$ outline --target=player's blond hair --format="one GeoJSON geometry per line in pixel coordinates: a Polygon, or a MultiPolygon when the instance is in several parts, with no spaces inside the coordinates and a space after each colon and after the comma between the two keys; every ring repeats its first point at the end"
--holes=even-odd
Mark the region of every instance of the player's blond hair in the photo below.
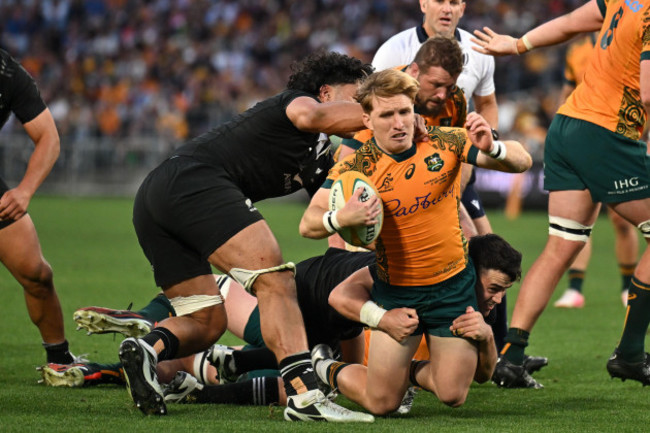
{"type": "Polygon", "coordinates": [[[390,97],[402,94],[407,96],[414,102],[420,87],[418,81],[406,73],[393,69],[389,69],[371,74],[361,85],[356,95],[356,99],[361,105],[365,113],[369,113],[373,110],[372,102],[374,97],[390,97]]]}

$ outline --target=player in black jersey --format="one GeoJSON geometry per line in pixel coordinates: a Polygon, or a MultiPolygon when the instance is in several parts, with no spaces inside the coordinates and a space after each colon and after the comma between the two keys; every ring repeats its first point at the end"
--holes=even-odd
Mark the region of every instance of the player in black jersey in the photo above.
{"type": "Polygon", "coordinates": [[[30,158],[24,176],[15,188],[11,188],[0,177],[0,260],[22,286],[29,315],[33,323],[38,327],[47,355],[47,362],[66,363],[73,363],[73,357],[68,350],[68,343],[65,337],[61,306],[54,286],[52,269],[42,254],[40,243],[33,223],[27,211],[31,198],[49,173],[57,159],[60,151],[60,141],[57,129],[51,113],[41,97],[35,81],[23,67],[5,51],[0,48],[0,129],[4,125],[12,112],[20,122],[35,146],[30,158]]]}
{"type": "Polygon", "coordinates": [[[318,52],[295,64],[286,90],[260,103],[226,123],[188,142],[147,176],[136,195],[133,220],[139,242],[152,266],[157,286],[161,287],[180,317],[169,318],[142,339],[127,338],[119,349],[133,401],[145,414],[166,414],[166,409],[155,371],[157,361],[185,356],[208,348],[225,331],[227,322],[222,297],[212,275],[211,265],[230,275],[258,297],[261,325],[266,344],[278,359],[289,399],[285,420],[373,421],[372,417],[331,406],[319,390],[311,366],[305,332],[295,293],[294,264],[284,262],[279,246],[267,224],[253,203],[263,199],[286,195],[304,187],[315,189],[328,170],[317,170],[319,158],[328,157],[329,145],[326,134],[348,134],[363,127],[361,107],[352,100],[360,81],[373,71],[371,66],[342,54],[318,52]]]}

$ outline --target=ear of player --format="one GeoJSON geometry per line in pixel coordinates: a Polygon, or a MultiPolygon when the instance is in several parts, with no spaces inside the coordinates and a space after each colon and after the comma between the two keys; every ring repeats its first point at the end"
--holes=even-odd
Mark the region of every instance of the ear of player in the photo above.
{"type": "MultiPolygon", "coordinates": [[[[360,201],[365,202],[373,196],[377,196],[380,200],[379,193],[371,180],[362,173],[358,171],[351,170],[343,173],[339,176],[333,184],[330,190],[329,203],[329,210],[334,211],[342,209],[358,188],[364,188],[364,192],[359,197],[360,201]]],[[[383,206],[381,206],[381,211],[377,218],[378,223],[368,226],[364,225],[360,225],[349,227],[343,227],[337,230],[339,234],[347,243],[357,246],[365,246],[370,244],[376,240],[381,231],[384,219],[383,206]]]]}

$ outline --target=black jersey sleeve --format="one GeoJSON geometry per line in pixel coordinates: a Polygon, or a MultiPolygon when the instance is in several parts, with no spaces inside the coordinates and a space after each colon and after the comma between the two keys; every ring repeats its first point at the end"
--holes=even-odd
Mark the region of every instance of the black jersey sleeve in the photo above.
{"type": "Polygon", "coordinates": [[[36,85],[35,81],[29,73],[14,59],[6,53],[0,53],[5,54],[2,58],[2,66],[0,69],[0,88],[2,91],[2,96],[9,108],[16,116],[21,123],[26,123],[32,120],[40,114],[47,108],[36,85]]]}

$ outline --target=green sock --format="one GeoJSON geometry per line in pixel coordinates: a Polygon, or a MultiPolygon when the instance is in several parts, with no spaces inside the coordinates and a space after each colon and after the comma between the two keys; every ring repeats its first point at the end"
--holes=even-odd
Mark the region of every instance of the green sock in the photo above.
{"type": "Polygon", "coordinates": [[[573,289],[579,292],[582,292],[582,287],[584,280],[585,275],[585,271],[577,269],[572,268],[568,270],[569,288],[573,289]]]}
{"type": "Polygon", "coordinates": [[[136,312],[155,323],[176,315],[172,306],[167,297],[163,294],[159,294],[147,305],[142,309],[136,312]]]}
{"type": "Polygon", "coordinates": [[[618,346],[621,352],[621,355],[624,360],[630,362],[639,362],[644,360],[644,342],[650,319],[650,285],[642,282],[633,277],[629,289],[629,294],[627,312],[622,336],[618,346]]]}
{"type": "Polygon", "coordinates": [[[621,275],[622,281],[621,291],[628,290],[636,267],[636,263],[632,264],[619,264],[619,270],[621,275]]]}
{"type": "Polygon", "coordinates": [[[341,370],[347,366],[352,364],[335,361],[333,361],[328,365],[326,370],[329,384],[333,389],[338,389],[338,376],[341,370]]]}
{"type": "Polygon", "coordinates": [[[525,348],[528,344],[528,340],[530,333],[521,329],[515,328],[509,328],[505,340],[505,344],[500,354],[503,358],[516,365],[523,365],[524,353],[525,348]]]}

